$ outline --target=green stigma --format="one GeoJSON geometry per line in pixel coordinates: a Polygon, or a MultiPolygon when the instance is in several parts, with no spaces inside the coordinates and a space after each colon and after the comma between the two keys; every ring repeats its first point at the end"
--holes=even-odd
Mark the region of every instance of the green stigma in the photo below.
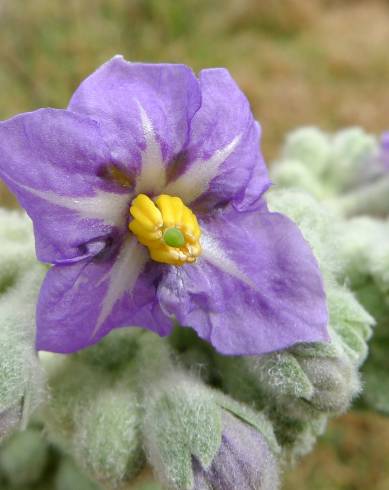
{"type": "Polygon", "coordinates": [[[163,235],[163,239],[166,244],[171,247],[179,248],[184,246],[185,244],[185,239],[183,233],[177,228],[173,227],[166,230],[163,235]]]}

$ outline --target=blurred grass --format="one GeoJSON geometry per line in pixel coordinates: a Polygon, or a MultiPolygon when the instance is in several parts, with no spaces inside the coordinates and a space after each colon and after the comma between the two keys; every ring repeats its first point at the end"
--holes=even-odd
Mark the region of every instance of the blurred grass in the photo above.
{"type": "MultiPolygon", "coordinates": [[[[129,60],[184,62],[196,70],[211,66],[227,66],[249,98],[254,111],[264,128],[263,147],[267,161],[274,157],[285,133],[300,125],[313,124],[329,130],[350,125],[361,125],[370,131],[379,132],[389,127],[389,1],[380,0],[69,0],[0,0],[0,119],[43,106],[65,107],[70,96],[81,80],[103,62],[116,53],[121,53],[129,60]]],[[[313,453],[287,477],[285,489],[314,490],[385,490],[389,488],[389,421],[378,416],[352,413],[334,422],[313,453]]],[[[11,205],[16,203],[0,185],[0,203],[11,205]]]]}
{"type": "Polygon", "coordinates": [[[319,441],[314,451],[304,458],[293,471],[286,475],[283,490],[389,490],[389,419],[376,414],[359,412],[352,412],[331,422],[328,429],[319,441]]]}
{"type": "Polygon", "coordinates": [[[266,154],[271,157],[286,131],[303,124],[313,123],[330,129],[352,124],[361,124],[371,131],[379,131],[388,125],[389,85],[389,3],[381,1],[275,0],[100,0],[53,2],[49,0],[0,0],[0,118],[42,106],[63,107],[80,81],[100,64],[116,53],[121,53],[129,60],[168,61],[188,63],[196,70],[209,66],[227,66],[250,98],[255,112],[264,127],[264,145],[266,154]]]}

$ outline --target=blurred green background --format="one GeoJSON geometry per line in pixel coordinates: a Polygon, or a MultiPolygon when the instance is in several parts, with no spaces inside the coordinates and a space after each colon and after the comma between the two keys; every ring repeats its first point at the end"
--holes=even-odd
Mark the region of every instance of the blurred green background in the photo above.
{"type": "MultiPolygon", "coordinates": [[[[268,161],[274,158],[286,132],[298,126],[313,124],[329,130],[351,125],[361,125],[366,129],[378,133],[389,127],[389,0],[77,0],[0,0],[0,119],[44,106],[64,107],[73,91],[82,79],[113,54],[122,53],[128,60],[183,62],[198,70],[204,67],[226,66],[249,97],[254,111],[263,126],[263,150],[268,161]]],[[[389,421],[377,415],[353,412],[333,422],[314,452],[286,477],[285,489],[314,490],[389,490],[389,421]]],[[[16,204],[0,184],[0,203],[9,205],[16,204]]]]}

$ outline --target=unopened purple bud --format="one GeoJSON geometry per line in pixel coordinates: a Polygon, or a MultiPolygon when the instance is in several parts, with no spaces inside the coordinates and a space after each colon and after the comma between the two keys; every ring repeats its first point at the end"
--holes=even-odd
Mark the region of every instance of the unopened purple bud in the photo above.
{"type": "Polygon", "coordinates": [[[194,457],[193,464],[195,482],[193,490],[276,490],[279,486],[278,464],[261,433],[253,427],[225,411],[222,418],[223,422],[222,442],[218,452],[209,468],[205,470],[194,457]]]}

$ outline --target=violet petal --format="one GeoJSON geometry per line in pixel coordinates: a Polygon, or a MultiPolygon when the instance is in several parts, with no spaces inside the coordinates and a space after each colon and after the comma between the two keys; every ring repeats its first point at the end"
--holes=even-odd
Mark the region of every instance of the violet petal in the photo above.
{"type": "MultiPolygon", "coordinates": [[[[70,110],[87,115],[98,121],[104,138],[116,160],[131,170],[136,169],[138,174],[147,159],[151,159],[154,165],[160,164],[160,170],[165,168],[186,146],[188,139],[190,122],[201,103],[199,83],[189,67],[178,64],[157,64],[129,63],[120,56],[115,56],[91,75],[82,83],[73,96],[69,105],[70,110]]],[[[142,193],[151,190],[142,188],[142,193]]],[[[149,175],[157,182],[153,175],[149,175]]]]}
{"type": "Polygon", "coordinates": [[[140,326],[153,330],[161,335],[169,334],[171,327],[171,323],[162,312],[156,299],[155,283],[160,275],[158,266],[148,262],[148,255],[145,248],[131,238],[125,241],[115,257],[107,261],[91,260],[70,265],[54,266],[48,273],[42,286],[37,309],[37,349],[65,353],[74,352],[95,343],[114,328],[128,326],[140,326]]]}
{"type": "Polygon", "coordinates": [[[327,329],[327,313],[326,300],[320,270],[311,249],[294,223],[282,214],[265,212],[240,213],[232,209],[203,225],[203,255],[194,266],[190,265],[179,268],[171,268],[161,282],[158,293],[163,309],[176,317],[180,324],[190,326],[204,339],[210,342],[220,353],[232,355],[258,355],[287,348],[297,343],[325,341],[329,340],[327,329]]]}
{"type": "Polygon", "coordinates": [[[48,262],[75,257],[79,254],[79,246],[98,237],[107,235],[116,227],[123,228],[126,224],[129,199],[127,195],[110,192],[98,175],[102,167],[110,161],[110,155],[107,147],[102,141],[99,129],[95,122],[86,117],[61,110],[43,109],[35,112],[23,114],[0,124],[0,176],[15,194],[34,222],[37,256],[42,262],[48,262]]]}
{"type": "Polygon", "coordinates": [[[269,186],[269,178],[259,146],[260,136],[260,127],[254,119],[247,99],[226,69],[208,69],[201,72],[199,77],[202,97],[201,107],[194,116],[191,124],[189,141],[187,151],[187,164],[185,172],[170,184],[166,192],[182,197],[187,204],[196,200],[200,207],[204,200],[208,209],[218,204],[238,199],[241,209],[245,208],[245,191],[248,186],[247,204],[251,206],[269,186]],[[255,185],[251,186],[250,181],[255,173],[255,185]]]}

